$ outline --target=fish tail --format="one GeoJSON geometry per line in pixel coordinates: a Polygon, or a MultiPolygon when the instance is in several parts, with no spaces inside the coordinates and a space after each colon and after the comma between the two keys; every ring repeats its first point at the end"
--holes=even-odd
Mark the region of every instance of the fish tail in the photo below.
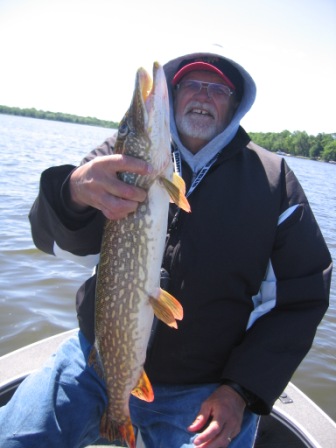
{"type": "Polygon", "coordinates": [[[118,440],[122,442],[126,442],[129,448],[136,448],[136,444],[134,431],[132,423],[129,417],[123,425],[119,425],[109,419],[106,411],[103,415],[100,424],[100,436],[106,439],[111,442],[118,440]]]}
{"type": "Polygon", "coordinates": [[[121,434],[123,439],[127,444],[129,448],[136,448],[136,443],[134,431],[133,426],[130,419],[128,419],[126,423],[118,428],[121,434]]]}

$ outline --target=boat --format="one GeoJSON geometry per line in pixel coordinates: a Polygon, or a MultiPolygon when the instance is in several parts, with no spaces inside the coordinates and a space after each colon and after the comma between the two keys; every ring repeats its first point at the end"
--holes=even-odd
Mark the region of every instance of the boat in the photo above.
{"type": "Polygon", "coordinates": [[[275,152],[277,153],[276,154],[280,155],[281,156],[288,156],[288,157],[292,155],[290,154],[280,150],[279,150],[275,152]]]}
{"type": "MultiPolygon", "coordinates": [[[[293,384],[289,383],[285,390],[276,402],[270,415],[261,417],[258,430],[255,448],[329,448],[336,447],[336,423],[308,397],[293,384]]],[[[49,356],[54,353],[58,346],[78,330],[74,329],[39,341],[0,357],[0,406],[4,405],[11,397],[19,385],[27,375],[40,368],[49,356]]],[[[106,441],[101,440],[91,447],[97,448],[116,445],[106,443],[106,441]]],[[[142,441],[138,439],[137,448],[145,448],[142,441]]]]}

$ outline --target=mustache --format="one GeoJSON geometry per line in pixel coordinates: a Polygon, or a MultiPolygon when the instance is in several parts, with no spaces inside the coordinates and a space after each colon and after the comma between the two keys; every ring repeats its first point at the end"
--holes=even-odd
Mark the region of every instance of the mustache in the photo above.
{"type": "Polygon", "coordinates": [[[194,109],[199,109],[205,111],[215,118],[216,115],[216,110],[214,106],[212,104],[208,103],[204,103],[197,101],[190,101],[186,106],[184,112],[186,114],[188,113],[194,109]]]}

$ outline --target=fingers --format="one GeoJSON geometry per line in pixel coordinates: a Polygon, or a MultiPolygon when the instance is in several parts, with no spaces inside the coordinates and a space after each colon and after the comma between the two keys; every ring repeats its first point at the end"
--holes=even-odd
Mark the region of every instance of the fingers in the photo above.
{"type": "Polygon", "coordinates": [[[196,418],[194,422],[188,427],[188,430],[192,432],[200,431],[205,425],[209,416],[206,419],[205,416],[203,414],[199,414],[196,418]]]}
{"type": "Polygon", "coordinates": [[[101,187],[105,190],[104,192],[108,195],[116,196],[116,197],[121,199],[139,202],[143,202],[146,197],[146,191],[136,186],[124,182],[117,177],[111,177],[105,179],[105,185],[102,183],[101,187]]]}
{"type": "Polygon", "coordinates": [[[108,219],[120,219],[135,211],[139,203],[144,201],[146,197],[146,191],[136,186],[127,184],[119,179],[118,173],[123,172],[130,172],[142,175],[146,175],[151,173],[153,168],[143,160],[128,156],[118,155],[112,155],[110,156],[97,157],[91,161],[77,168],[72,174],[70,178],[70,206],[75,210],[80,211],[89,206],[101,210],[108,219]]]}
{"type": "Polygon", "coordinates": [[[224,448],[228,447],[233,439],[239,432],[239,430],[233,430],[231,425],[223,423],[222,426],[217,420],[213,420],[208,426],[194,441],[194,445],[198,447],[217,448],[224,448]]]}
{"type": "Polygon", "coordinates": [[[106,163],[109,163],[113,165],[112,170],[116,170],[118,172],[131,172],[142,175],[151,174],[153,170],[152,166],[143,160],[134,157],[118,154],[114,154],[116,155],[106,157],[107,161],[106,163]]]}
{"type": "Polygon", "coordinates": [[[207,448],[226,448],[232,440],[240,431],[245,407],[245,403],[237,393],[227,386],[224,385],[217,388],[209,398],[203,402],[199,414],[193,423],[188,427],[189,431],[196,432],[200,432],[194,441],[194,445],[198,447],[207,448]]]}
{"type": "Polygon", "coordinates": [[[100,209],[107,219],[112,220],[116,220],[125,218],[129,214],[136,211],[136,210],[139,205],[139,201],[134,201],[122,199],[112,195],[108,195],[105,200],[102,200],[95,208],[100,209]]]}

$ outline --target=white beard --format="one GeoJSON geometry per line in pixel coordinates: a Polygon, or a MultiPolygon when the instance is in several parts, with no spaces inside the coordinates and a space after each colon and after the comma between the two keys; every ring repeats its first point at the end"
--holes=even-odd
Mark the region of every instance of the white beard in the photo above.
{"type": "Polygon", "coordinates": [[[216,118],[216,111],[208,104],[205,105],[198,102],[194,102],[189,105],[182,115],[176,118],[176,125],[179,132],[181,134],[189,137],[196,138],[206,141],[210,141],[223,130],[223,126],[219,127],[216,118]],[[195,109],[201,111],[205,111],[208,113],[201,113],[191,112],[195,109]]]}
{"type": "Polygon", "coordinates": [[[208,120],[202,122],[202,119],[199,120],[191,119],[187,116],[185,116],[177,123],[177,128],[180,133],[189,137],[198,138],[204,140],[209,141],[217,135],[217,128],[214,123],[210,124],[208,120]]]}

